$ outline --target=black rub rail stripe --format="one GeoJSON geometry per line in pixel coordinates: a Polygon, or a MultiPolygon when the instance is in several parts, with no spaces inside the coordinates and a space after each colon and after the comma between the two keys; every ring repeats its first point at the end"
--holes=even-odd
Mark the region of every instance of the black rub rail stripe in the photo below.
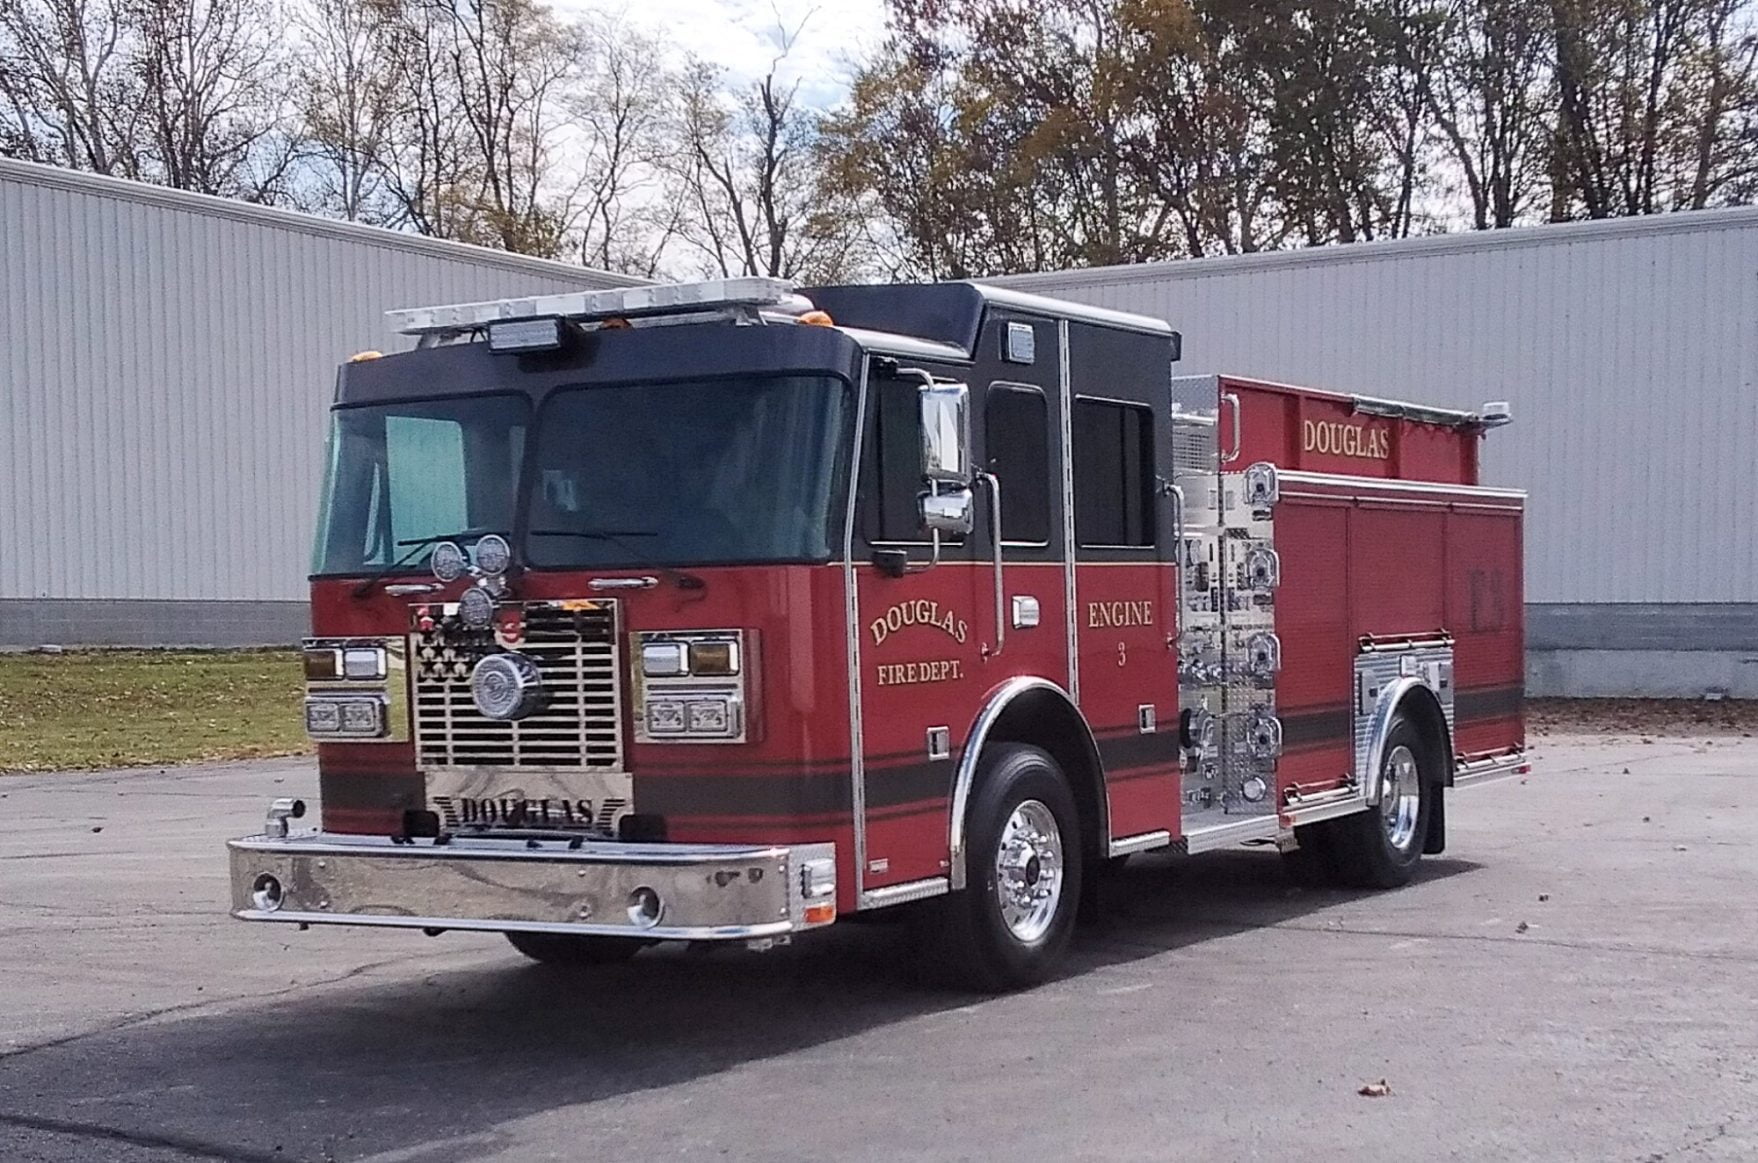
{"type": "MultiPolygon", "coordinates": [[[[746,775],[635,777],[634,799],[639,811],[665,815],[777,815],[846,814],[853,810],[851,779],[847,770],[746,775]]],[[[866,774],[866,806],[872,810],[950,797],[955,767],[949,759],[943,761],[867,769],[866,774]]]]}
{"type": "Polygon", "coordinates": [[[1179,754],[1179,742],[1176,732],[1167,731],[1097,739],[1100,760],[1105,770],[1110,772],[1161,765],[1177,765],[1179,754]]]}
{"type": "Polygon", "coordinates": [[[1307,709],[1285,715],[1282,719],[1283,746],[1286,750],[1339,742],[1350,742],[1353,738],[1353,717],[1349,705],[1307,709]]]}
{"type": "Polygon", "coordinates": [[[1525,699],[1523,683],[1508,686],[1456,690],[1454,707],[1456,720],[1494,719],[1510,717],[1519,713],[1525,699]]]}

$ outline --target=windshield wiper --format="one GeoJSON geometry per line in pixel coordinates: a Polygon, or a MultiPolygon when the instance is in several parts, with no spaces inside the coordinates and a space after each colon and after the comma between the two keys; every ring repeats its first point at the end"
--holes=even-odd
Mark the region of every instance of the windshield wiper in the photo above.
{"type": "Polygon", "coordinates": [[[528,531],[528,536],[570,537],[583,539],[608,541],[620,547],[633,558],[635,567],[654,570],[667,576],[679,589],[698,590],[705,588],[705,582],[698,576],[652,562],[625,538],[658,537],[658,530],[553,529],[534,529],[528,531]]]}
{"type": "Polygon", "coordinates": [[[472,529],[450,534],[402,540],[395,544],[410,547],[409,551],[357,585],[352,593],[356,598],[365,597],[379,584],[404,569],[419,556],[422,549],[445,541],[459,541],[472,537],[485,535],[493,530],[472,529]]]}

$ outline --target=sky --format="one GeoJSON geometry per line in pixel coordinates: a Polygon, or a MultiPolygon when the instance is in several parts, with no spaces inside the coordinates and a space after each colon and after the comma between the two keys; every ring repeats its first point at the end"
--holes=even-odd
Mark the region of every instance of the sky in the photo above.
{"type": "Polygon", "coordinates": [[[735,79],[753,80],[765,74],[779,49],[781,27],[801,30],[782,68],[783,76],[801,80],[800,97],[806,105],[821,110],[833,107],[845,96],[853,59],[883,39],[885,0],[627,0],[550,0],[558,11],[566,13],[612,12],[646,26],[681,48],[722,66],[735,79]]]}

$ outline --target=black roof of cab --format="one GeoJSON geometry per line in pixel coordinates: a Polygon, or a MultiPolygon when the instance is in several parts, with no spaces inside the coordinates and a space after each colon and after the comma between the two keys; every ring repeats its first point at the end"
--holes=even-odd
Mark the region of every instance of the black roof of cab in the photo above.
{"type": "Polygon", "coordinates": [[[946,282],[930,284],[849,285],[802,288],[801,293],[832,317],[838,325],[882,332],[890,332],[952,345],[974,358],[986,313],[996,307],[1128,331],[1171,336],[1176,333],[1164,320],[972,282],[946,282]]]}
{"type": "Polygon", "coordinates": [[[852,380],[858,376],[863,349],[856,339],[833,327],[799,325],[733,326],[719,321],[646,328],[593,330],[582,333],[567,350],[534,354],[494,354],[485,341],[443,344],[342,365],[335,402],[342,405],[520,390],[538,399],[559,388],[605,383],[630,383],[730,377],[746,374],[829,374],[852,380]]]}

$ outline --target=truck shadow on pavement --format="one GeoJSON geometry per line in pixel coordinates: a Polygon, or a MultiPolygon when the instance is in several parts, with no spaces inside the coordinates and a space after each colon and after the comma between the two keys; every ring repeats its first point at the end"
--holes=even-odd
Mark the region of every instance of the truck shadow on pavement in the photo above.
{"type": "MultiPolygon", "coordinates": [[[[512,952],[491,966],[419,975],[420,945],[380,975],[287,996],[228,1004],[218,1012],[103,1030],[0,1058],[0,1148],[10,1129],[25,1128],[229,1159],[347,1159],[388,1151],[424,1163],[473,1158],[495,1149],[499,1125],[542,1112],[689,1081],[752,1062],[985,1000],[925,984],[913,975],[903,925],[843,925],[766,955],[738,949],[646,951],[629,964],[570,973],[527,964],[512,952]]],[[[1294,887],[1271,852],[1240,851],[1189,860],[1143,856],[1107,878],[1106,918],[1079,930],[1063,985],[1104,969],[1214,939],[1289,922],[1371,894],[1294,887]]],[[[1470,861],[1434,857],[1423,862],[1417,885],[1474,871],[1470,861]]]]}

